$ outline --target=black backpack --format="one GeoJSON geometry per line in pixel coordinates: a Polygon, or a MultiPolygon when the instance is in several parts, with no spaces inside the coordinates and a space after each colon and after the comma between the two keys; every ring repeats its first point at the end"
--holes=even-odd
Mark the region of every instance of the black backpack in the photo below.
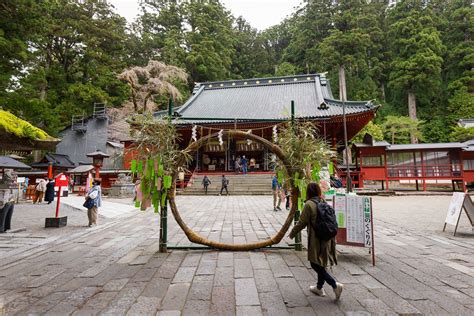
{"type": "Polygon", "coordinates": [[[315,202],[317,207],[317,215],[316,219],[311,218],[311,225],[316,236],[321,240],[329,240],[335,237],[338,230],[338,226],[334,209],[328,204],[324,200],[316,199],[311,199],[311,201],[315,202]]]}

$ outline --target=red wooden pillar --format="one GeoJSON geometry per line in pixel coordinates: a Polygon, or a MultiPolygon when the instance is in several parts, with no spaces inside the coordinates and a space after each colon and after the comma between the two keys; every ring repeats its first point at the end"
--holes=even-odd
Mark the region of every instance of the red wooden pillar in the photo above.
{"type": "Polygon", "coordinates": [[[53,177],[53,163],[51,162],[49,162],[48,167],[48,179],[52,179],[53,177]]]}
{"type": "Polygon", "coordinates": [[[424,158],[423,151],[420,151],[421,162],[422,170],[422,179],[423,187],[423,191],[426,191],[426,174],[425,169],[424,158]]]}
{"type": "Polygon", "coordinates": [[[464,174],[464,167],[463,156],[463,152],[461,151],[459,155],[460,159],[460,173],[462,180],[462,182],[463,192],[467,192],[466,187],[467,181],[465,181],[464,174]]]}
{"type": "Polygon", "coordinates": [[[100,179],[100,166],[98,165],[93,166],[95,167],[95,177],[96,179],[100,179]]]}
{"type": "Polygon", "coordinates": [[[360,162],[359,171],[359,188],[363,188],[364,186],[363,168],[363,153],[362,149],[359,149],[356,153],[356,165],[358,164],[357,160],[361,161],[360,162]]]}
{"type": "MultiPolygon", "coordinates": [[[[337,154],[337,145],[335,133],[333,133],[331,139],[331,144],[332,150],[334,150],[337,154]]],[[[333,161],[334,170],[337,170],[337,157],[334,157],[332,163],[333,161]]]]}

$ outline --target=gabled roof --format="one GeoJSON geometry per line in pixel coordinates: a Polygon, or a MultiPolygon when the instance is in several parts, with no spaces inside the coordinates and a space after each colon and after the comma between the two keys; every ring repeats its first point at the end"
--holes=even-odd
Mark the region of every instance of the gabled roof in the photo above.
{"type": "Polygon", "coordinates": [[[355,143],[354,146],[358,148],[365,147],[384,147],[391,146],[389,145],[391,144],[386,141],[374,141],[374,143],[372,144],[359,143],[355,143]]]}
{"type": "MultiPolygon", "coordinates": [[[[201,122],[210,121],[232,121],[236,119],[241,121],[278,120],[287,120],[290,116],[291,108],[291,101],[295,100],[295,118],[323,119],[343,115],[343,102],[334,99],[329,83],[325,76],[320,74],[294,76],[251,79],[201,83],[196,85],[195,92],[193,96],[177,111],[185,123],[191,121],[201,122]]],[[[374,111],[379,107],[370,101],[345,101],[347,115],[374,111]]]]}
{"type": "Polygon", "coordinates": [[[53,166],[53,167],[70,169],[68,168],[74,168],[75,166],[74,162],[69,158],[69,156],[64,154],[46,153],[44,157],[40,162],[31,164],[32,167],[40,168],[44,167],[48,167],[50,162],[52,162],[53,166]]]}
{"type": "Polygon", "coordinates": [[[432,150],[439,149],[453,149],[462,148],[466,146],[462,143],[456,142],[452,142],[454,143],[438,143],[416,144],[401,144],[389,145],[386,149],[390,151],[405,150],[427,150],[434,149],[432,150]]]}
{"type": "Polygon", "coordinates": [[[0,156],[0,168],[9,169],[31,169],[31,167],[10,157],[6,156],[0,156]]]}
{"type": "Polygon", "coordinates": [[[80,165],[76,167],[67,171],[67,172],[71,174],[80,173],[86,173],[94,169],[94,166],[90,165],[80,165]]]}
{"type": "Polygon", "coordinates": [[[391,145],[391,144],[385,141],[377,141],[372,145],[361,143],[357,143],[353,145],[358,148],[363,147],[385,147],[387,151],[415,150],[437,150],[456,149],[460,149],[464,151],[474,151],[474,140],[470,140],[472,141],[467,141],[462,143],[458,142],[444,143],[437,143],[415,144],[395,144],[391,145]]]}

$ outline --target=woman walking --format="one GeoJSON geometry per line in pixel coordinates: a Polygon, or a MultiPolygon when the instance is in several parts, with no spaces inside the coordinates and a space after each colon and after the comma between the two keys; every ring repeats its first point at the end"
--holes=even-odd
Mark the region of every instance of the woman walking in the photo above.
{"type": "Polygon", "coordinates": [[[89,222],[88,226],[92,228],[92,225],[97,225],[98,209],[101,205],[101,189],[100,185],[101,183],[100,179],[96,179],[93,183],[93,187],[89,190],[86,196],[86,203],[84,204],[88,203],[87,207],[88,209],[88,216],[89,222]]]}
{"type": "Polygon", "coordinates": [[[54,201],[54,196],[55,194],[54,189],[55,183],[53,179],[51,177],[46,185],[45,198],[43,199],[49,203],[47,204],[51,204],[52,201],[54,201]]]}
{"type": "Polygon", "coordinates": [[[326,296],[323,286],[326,281],[333,289],[337,300],[339,300],[343,289],[343,285],[335,280],[336,279],[325,270],[329,263],[331,265],[337,264],[336,251],[336,244],[335,237],[328,240],[324,240],[317,237],[311,223],[316,223],[317,216],[321,214],[318,210],[318,203],[325,203],[322,194],[320,186],[313,182],[308,184],[307,189],[307,199],[299,220],[288,236],[293,239],[297,233],[301,231],[303,228],[308,227],[308,259],[312,267],[316,272],[318,276],[317,286],[310,286],[310,291],[319,296],[326,296]]]}

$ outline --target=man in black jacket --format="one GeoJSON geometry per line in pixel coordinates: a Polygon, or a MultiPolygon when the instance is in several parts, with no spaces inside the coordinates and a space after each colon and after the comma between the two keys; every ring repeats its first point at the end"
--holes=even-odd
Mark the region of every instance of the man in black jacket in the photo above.
{"type": "Polygon", "coordinates": [[[229,195],[228,189],[227,189],[229,182],[229,180],[224,176],[226,175],[222,175],[221,185],[222,183],[221,189],[219,194],[220,196],[225,188],[225,190],[227,195],[229,195]]]}

